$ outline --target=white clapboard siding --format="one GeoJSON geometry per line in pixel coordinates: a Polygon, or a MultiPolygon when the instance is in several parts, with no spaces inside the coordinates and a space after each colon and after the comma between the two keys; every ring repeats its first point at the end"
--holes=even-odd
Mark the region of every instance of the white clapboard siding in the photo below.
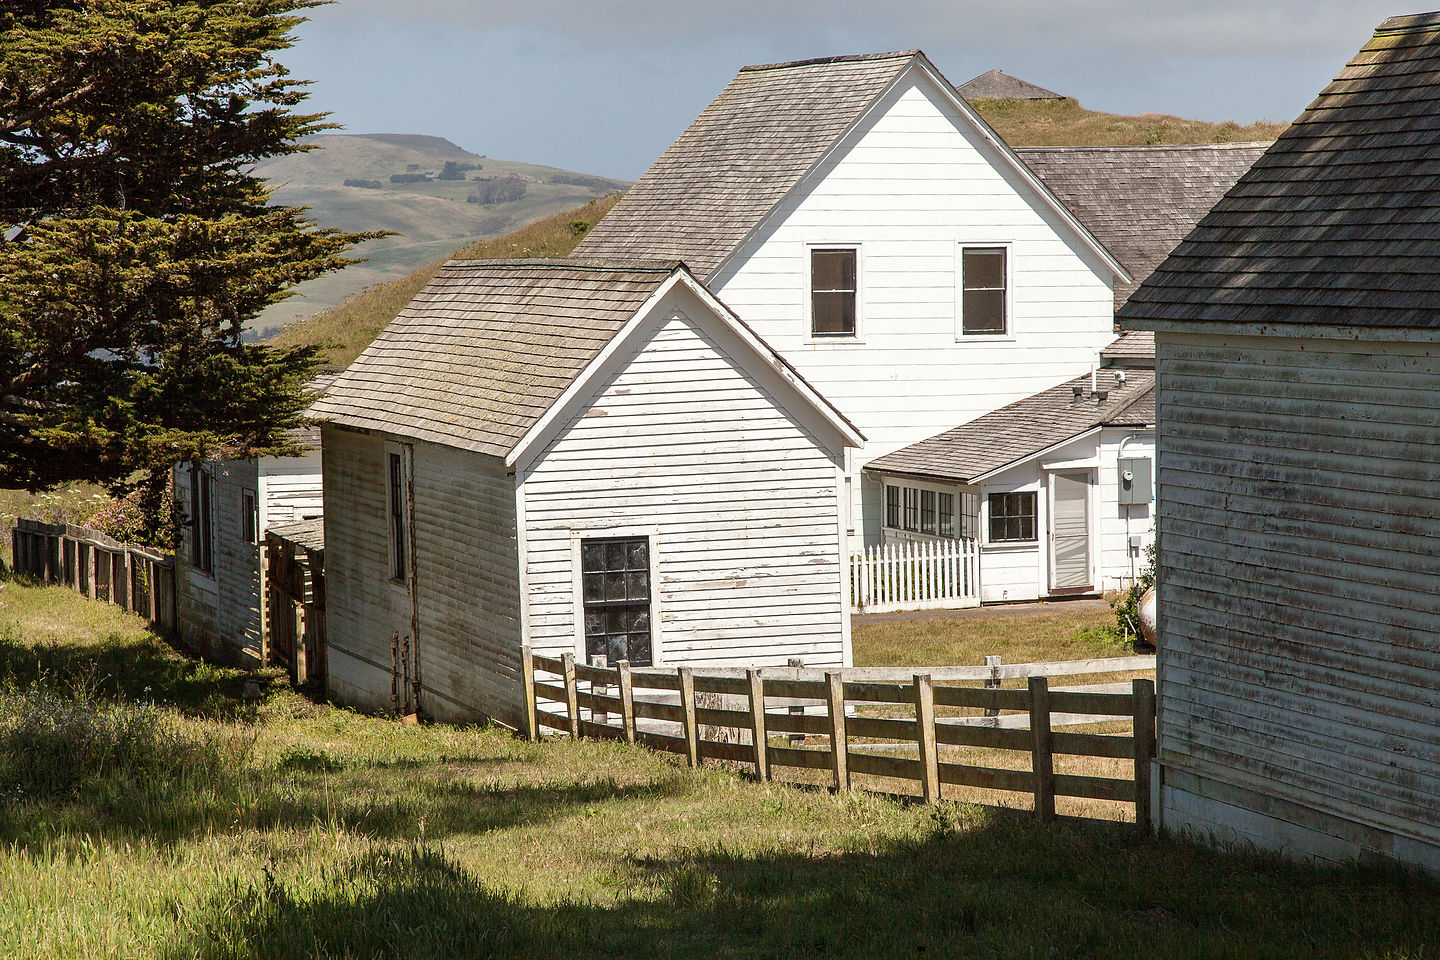
{"type": "Polygon", "coordinates": [[[662,662],[783,664],[797,656],[810,665],[843,665],[847,654],[848,614],[843,603],[838,488],[842,457],[825,449],[759,380],[744,372],[733,356],[734,345],[674,311],[631,345],[616,370],[519,478],[525,529],[526,600],[529,640],[538,653],[585,652],[576,624],[576,537],[642,532],[652,538],[656,648],[662,662]]]}
{"type": "Polygon", "coordinates": [[[1107,267],[1045,209],[1037,194],[1007,171],[994,146],[983,141],[926,80],[913,73],[882,100],[857,130],[779,206],[769,221],[709,282],[717,294],[860,428],[868,446],[854,458],[856,465],[937,433],[1083,372],[1113,337],[1113,279],[1107,267]],[[1008,338],[957,340],[958,251],[961,244],[1009,246],[1013,330],[1008,338]],[[808,244],[859,244],[861,336],[856,340],[812,341],[809,336],[808,244]]]}
{"type": "Polygon", "coordinates": [[[273,526],[321,517],[323,509],[322,468],[320,452],[313,451],[301,457],[285,458],[266,458],[260,461],[260,527],[263,532],[273,526]]]}
{"type": "Polygon", "coordinates": [[[1161,677],[1159,757],[1184,775],[1189,796],[1175,799],[1177,816],[1186,815],[1198,795],[1226,803],[1246,789],[1350,822],[1432,844],[1440,843],[1440,787],[1433,773],[1440,758],[1440,597],[1435,588],[1435,524],[1440,517],[1438,497],[1440,358],[1432,343],[1232,337],[1160,333],[1158,343],[1161,677]]]}
{"type": "Polygon", "coordinates": [[[978,543],[971,539],[895,541],[850,554],[851,608],[858,612],[873,613],[902,610],[949,609],[978,606],[980,602],[979,578],[980,574],[978,543]]]}
{"type": "MultiPolygon", "coordinates": [[[[254,460],[209,461],[204,468],[211,478],[212,571],[205,573],[196,568],[193,554],[193,527],[183,527],[177,543],[176,590],[177,630],[182,638],[208,654],[226,661],[244,660],[253,663],[260,653],[260,623],[259,602],[260,580],[258,545],[244,537],[243,494],[256,491],[258,471],[254,460]]],[[[190,479],[188,463],[175,467],[175,497],[190,510],[190,479]]]]}
{"type": "Polygon", "coordinates": [[[390,580],[390,533],[387,510],[385,439],[325,426],[325,516],[345,516],[346,523],[327,523],[327,680],[333,693],[345,702],[385,711],[391,707],[393,633],[414,637],[422,685],[421,704],[426,712],[442,719],[472,719],[485,714],[512,724],[519,723],[517,671],[519,650],[518,580],[513,484],[500,460],[424,443],[413,445],[415,603],[413,609],[408,588],[390,580]]]}

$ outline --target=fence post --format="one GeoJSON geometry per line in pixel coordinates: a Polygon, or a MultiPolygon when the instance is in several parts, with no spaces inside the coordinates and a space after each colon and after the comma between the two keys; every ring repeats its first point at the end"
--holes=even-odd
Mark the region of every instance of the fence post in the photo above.
{"type": "Polygon", "coordinates": [[[850,781],[848,769],[848,744],[845,726],[845,704],[842,674],[827,672],[825,676],[827,709],[830,721],[831,758],[835,777],[835,788],[837,793],[850,790],[850,781]]]}
{"type": "Polygon", "coordinates": [[[633,745],[636,741],[636,721],[633,698],[633,684],[629,660],[619,660],[616,666],[621,707],[622,722],[625,742],[633,745]]]}
{"type": "Polygon", "coordinates": [[[692,668],[682,666],[677,669],[684,735],[688,765],[693,768],[699,766],[698,745],[698,729],[696,717],[694,682],[692,668]]]}
{"type": "MultiPolygon", "coordinates": [[[[789,741],[792,746],[803,745],[805,735],[802,731],[790,734],[789,741]]],[[[803,668],[804,662],[802,658],[788,658],[788,666],[797,670],[796,680],[798,678],[798,670],[803,668]]],[[[804,716],[805,707],[798,704],[792,704],[789,709],[789,714],[793,716],[804,716]]]]}
{"type": "Polygon", "coordinates": [[[562,655],[563,679],[566,695],[570,734],[572,739],[578,739],[580,735],[580,729],[577,692],[577,683],[574,653],[567,652],[562,655]]]}
{"type": "Polygon", "coordinates": [[[521,650],[521,671],[524,702],[525,730],[526,738],[532,742],[540,740],[536,712],[536,699],[533,649],[526,643],[521,650]]]}
{"type": "Polygon", "coordinates": [[[1055,818],[1052,744],[1047,679],[1042,676],[1031,676],[1029,680],[1030,720],[1032,739],[1032,769],[1035,782],[1034,791],[1035,813],[1042,819],[1049,820],[1055,818]]]}
{"type": "MultiPolygon", "coordinates": [[[[987,688],[1000,688],[1002,684],[1000,675],[1001,657],[997,655],[986,655],[985,660],[985,665],[990,671],[990,676],[983,685],[987,688]]],[[[989,717],[998,717],[1000,712],[998,708],[991,707],[985,709],[984,716],[989,717]]]]}
{"type": "MultiPolygon", "coordinates": [[[[608,725],[608,712],[603,709],[597,710],[592,701],[591,711],[591,720],[603,725],[608,725]]],[[[591,655],[589,665],[594,668],[603,669],[608,668],[608,656],[604,654],[591,655]]],[[[609,695],[608,684],[600,684],[598,688],[593,680],[588,683],[592,694],[609,695]]]]}
{"type": "Polygon", "coordinates": [[[754,762],[757,779],[770,780],[768,760],[768,744],[765,725],[763,677],[758,669],[747,669],[747,674],[754,752],[754,762]]]}
{"type": "Polygon", "coordinates": [[[134,571],[134,564],[131,551],[126,549],[123,556],[124,576],[124,593],[123,608],[128,612],[134,612],[134,594],[135,590],[134,571]]]}
{"type": "Polygon", "coordinates": [[[917,742],[922,774],[922,792],[926,803],[937,803],[940,799],[940,789],[935,722],[933,684],[931,674],[913,676],[916,710],[917,742]]]}
{"type": "Polygon", "coordinates": [[[1134,679],[1132,683],[1132,694],[1134,702],[1133,733],[1135,753],[1136,824],[1142,831],[1149,832],[1152,826],[1151,793],[1151,764],[1155,754],[1155,692],[1154,681],[1147,679],[1134,679]]]}

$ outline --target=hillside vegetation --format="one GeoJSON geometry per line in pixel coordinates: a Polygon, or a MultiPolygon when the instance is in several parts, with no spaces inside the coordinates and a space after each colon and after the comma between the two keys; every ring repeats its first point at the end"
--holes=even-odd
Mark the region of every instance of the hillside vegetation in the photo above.
{"type": "Polygon", "coordinates": [[[395,280],[378,284],[346,299],[342,304],[290,325],[274,336],[270,342],[278,346],[321,344],[323,363],[344,365],[350,363],[433,277],[448,258],[564,257],[570,254],[588,230],[614,206],[621,194],[615,193],[535,222],[494,239],[471,243],[453,251],[449,257],[433,261],[395,280]]]}
{"type": "Polygon", "coordinates": [[[470,152],[440,137],[392,134],[324,134],[305,141],[313,150],[260,163],[255,170],[273,187],[273,202],[309,207],[311,216],[322,225],[355,231],[392,230],[396,235],[363,243],[355,252],[367,261],[299,286],[298,295],[267,309],[250,325],[253,331],[273,331],[299,317],[310,316],[371,285],[404,276],[413,270],[448,256],[459,245],[500,236],[523,225],[585,203],[586,199],[626,188],[627,182],[539,165],[491,158],[470,152]]]}
{"type": "Polygon", "coordinates": [[[1266,141],[1275,139],[1289,125],[1284,123],[1256,122],[1244,125],[1229,121],[1218,123],[1186,119],[1165,114],[1119,115],[1083,109],[1075,99],[1033,101],[1007,98],[970,100],[971,105],[1013,146],[1127,146],[1266,141]]]}

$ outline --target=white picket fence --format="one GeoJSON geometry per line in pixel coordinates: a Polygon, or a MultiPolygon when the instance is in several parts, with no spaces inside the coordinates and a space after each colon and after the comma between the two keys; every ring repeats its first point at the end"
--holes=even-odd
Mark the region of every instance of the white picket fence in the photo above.
{"type": "Polygon", "coordinates": [[[960,608],[978,606],[980,602],[978,543],[971,539],[958,540],[899,542],[868,548],[851,556],[851,602],[853,610],[870,613],[903,610],[960,608]]]}

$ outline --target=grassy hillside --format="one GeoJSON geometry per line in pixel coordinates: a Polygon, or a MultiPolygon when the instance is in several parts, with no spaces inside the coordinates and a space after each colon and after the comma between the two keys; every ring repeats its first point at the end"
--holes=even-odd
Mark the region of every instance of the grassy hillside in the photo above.
{"type": "Polygon", "coordinates": [[[1219,123],[1191,120],[1165,114],[1119,115],[1083,109],[1075,99],[1040,101],[995,98],[972,100],[971,105],[1013,146],[1114,146],[1266,141],[1276,138],[1289,124],[1262,122],[1241,125],[1230,121],[1219,123]]]}
{"type": "Polygon", "coordinates": [[[320,224],[355,231],[385,229],[402,234],[364,243],[356,252],[369,261],[301,285],[298,295],[268,309],[250,326],[257,331],[271,330],[334,305],[366,287],[403,276],[416,268],[446,257],[460,244],[496,237],[534,220],[547,217],[627,186],[624,182],[532,164],[494,159],[469,152],[440,137],[390,134],[349,135],[326,134],[308,140],[318,149],[261,163],[255,169],[272,185],[275,203],[310,207],[312,217],[320,224]]]}
{"type": "MultiPolygon", "coordinates": [[[[287,326],[269,341],[280,346],[322,344],[324,363],[348,365],[430,280],[447,257],[441,257],[397,279],[375,285],[346,299],[342,304],[287,326]]],[[[588,229],[601,219],[620,198],[616,193],[542,219],[497,238],[476,242],[446,252],[452,257],[467,258],[536,257],[567,257],[588,229]]]]}

